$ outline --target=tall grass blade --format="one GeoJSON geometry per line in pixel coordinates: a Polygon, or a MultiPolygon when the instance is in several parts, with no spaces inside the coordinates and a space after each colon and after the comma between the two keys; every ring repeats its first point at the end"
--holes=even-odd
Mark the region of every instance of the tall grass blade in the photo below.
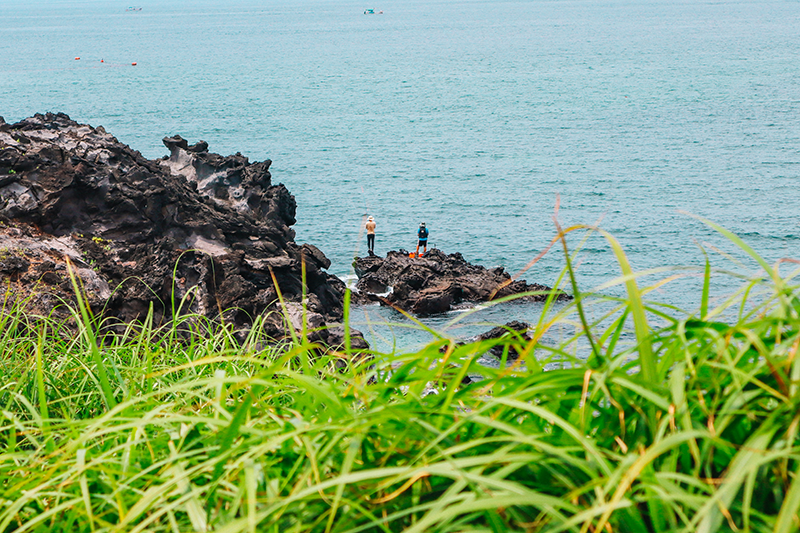
{"type": "Polygon", "coordinates": [[[777,430],[777,426],[764,428],[748,439],[742,448],[737,453],[727,470],[722,484],[716,492],[703,506],[696,515],[697,533],[713,533],[719,530],[724,518],[724,514],[729,512],[732,504],[746,478],[750,473],[759,468],[768,445],[777,430]]]}
{"type": "Polygon", "coordinates": [[[659,383],[657,376],[657,367],[651,344],[652,340],[644,306],[636,281],[636,277],[620,244],[614,237],[604,230],[598,230],[611,245],[624,278],[627,291],[630,312],[633,319],[635,332],[637,340],[637,348],[642,371],[642,376],[645,382],[653,384],[659,383]]]}
{"type": "Polygon", "coordinates": [[[800,530],[800,468],[791,473],[792,480],[781,507],[775,524],[774,533],[790,533],[800,530]]]}
{"type": "Polygon", "coordinates": [[[89,314],[88,308],[83,299],[81,289],[79,286],[74,268],[69,258],[65,257],[69,276],[71,281],[76,298],[81,320],[77,320],[78,324],[85,339],[92,356],[107,408],[110,409],[117,405],[108,377],[107,371],[94,334],[94,326],[89,314]]]}
{"type": "Polygon", "coordinates": [[[708,316],[709,293],[710,287],[710,262],[707,256],[705,258],[705,265],[701,301],[700,316],[701,320],[706,320],[708,316]]]}

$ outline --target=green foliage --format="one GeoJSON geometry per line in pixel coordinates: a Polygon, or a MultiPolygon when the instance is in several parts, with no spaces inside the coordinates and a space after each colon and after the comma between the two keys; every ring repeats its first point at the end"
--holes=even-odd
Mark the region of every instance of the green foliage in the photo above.
{"type": "Polygon", "coordinates": [[[5,303],[0,320],[0,531],[157,531],[282,532],[575,531],[715,531],[790,532],[800,527],[799,443],[800,303],[792,275],[780,278],[776,264],[739,296],[713,307],[707,286],[712,269],[707,265],[699,315],[684,315],[646,299],[651,287],[641,288],[617,244],[626,296],[624,301],[576,292],[576,304],[547,303],[530,343],[518,337],[460,345],[442,336],[415,354],[363,354],[347,349],[325,353],[299,331],[285,344],[268,343],[257,320],[244,345],[237,343],[230,328],[190,316],[158,328],[151,317],[116,337],[100,338],[101,329],[79,295],[73,317],[79,336],[49,318],[28,316],[19,305],[5,303]],[[478,358],[496,344],[521,357],[493,369],[478,365],[478,358]],[[556,346],[541,340],[558,327],[575,333],[556,346]],[[477,373],[485,377],[475,383],[463,378],[477,373]]]}

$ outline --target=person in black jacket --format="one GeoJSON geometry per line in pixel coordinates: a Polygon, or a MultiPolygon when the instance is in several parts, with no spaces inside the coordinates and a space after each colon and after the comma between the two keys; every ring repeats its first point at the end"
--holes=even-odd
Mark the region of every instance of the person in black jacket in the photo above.
{"type": "Polygon", "coordinates": [[[429,232],[426,226],[425,222],[421,222],[418,231],[418,243],[415,255],[420,258],[419,249],[421,245],[423,248],[423,256],[427,251],[427,244],[429,232]]]}

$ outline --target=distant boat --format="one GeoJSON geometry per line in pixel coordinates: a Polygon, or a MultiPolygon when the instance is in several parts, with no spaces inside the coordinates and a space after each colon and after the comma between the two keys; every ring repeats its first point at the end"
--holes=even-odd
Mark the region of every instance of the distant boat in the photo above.
{"type": "Polygon", "coordinates": [[[142,7],[130,6],[132,7],[127,7],[126,10],[128,12],[137,11],[141,11],[142,9],[142,7]]]}
{"type": "Polygon", "coordinates": [[[383,11],[377,11],[377,12],[373,9],[366,9],[364,12],[364,14],[383,14],[383,11]]]}

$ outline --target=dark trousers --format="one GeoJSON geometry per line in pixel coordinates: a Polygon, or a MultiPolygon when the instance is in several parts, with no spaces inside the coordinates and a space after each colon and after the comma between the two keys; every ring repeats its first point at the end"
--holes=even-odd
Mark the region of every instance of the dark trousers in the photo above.
{"type": "Polygon", "coordinates": [[[370,251],[374,251],[375,234],[367,234],[367,238],[368,250],[370,251]]]}

